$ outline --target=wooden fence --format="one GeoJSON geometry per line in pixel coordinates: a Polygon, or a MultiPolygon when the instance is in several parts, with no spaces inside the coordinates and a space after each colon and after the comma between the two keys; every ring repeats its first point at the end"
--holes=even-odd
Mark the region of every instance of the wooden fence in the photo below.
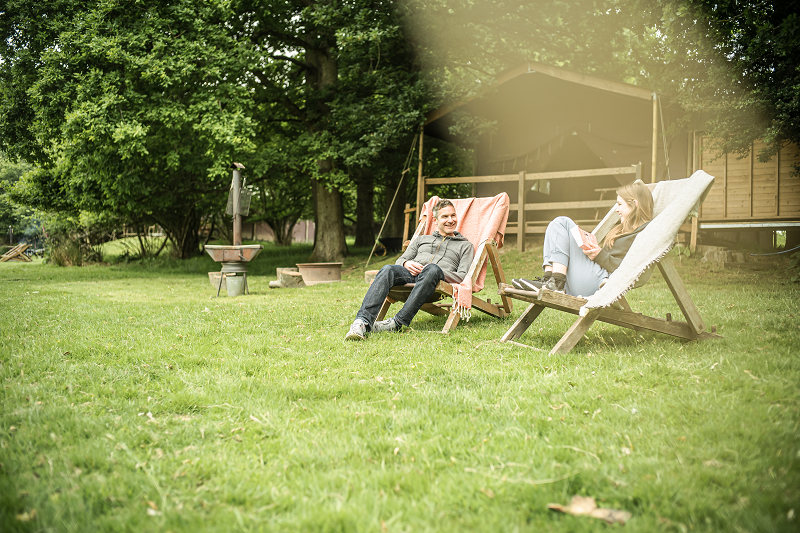
{"type": "MultiPolygon", "coordinates": [[[[554,210],[583,209],[592,208],[605,210],[610,209],[616,199],[607,199],[567,202],[544,202],[526,203],[524,199],[527,191],[528,185],[538,180],[559,180],[586,177],[629,175],[635,175],[637,179],[641,179],[641,163],[633,166],[567,171],[536,173],[527,173],[523,171],[516,174],[481,176],[438,178],[422,178],[418,180],[418,190],[417,195],[418,205],[422,204],[428,196],[428,186],[441,184],[486,183],[516,183],[519,201],[515,204],[510,204],[510,210],[517,212],[517,222],[510,222],[506,229],[508,234],[517,233],[517,247],[520,252],[525,250],[525,233],[543,233],[546,226],[541,221],[527,222],[526,212],[554,210]]],[[[600,218],[606,213],[601,213],[600,218]]]]}

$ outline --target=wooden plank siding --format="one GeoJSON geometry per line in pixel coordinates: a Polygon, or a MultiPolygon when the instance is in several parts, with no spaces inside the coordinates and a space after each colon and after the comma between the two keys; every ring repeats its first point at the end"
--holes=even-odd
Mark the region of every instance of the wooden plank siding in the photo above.
{"type": "Polygon", "coordinates": [[[717,178],[702,208],[700,221],[740,220],[760,221],[800,219],[800,177],[793,174],[795,170],[794,165],[800,163],[800,147],[793,145],[784,147],[779,154],[767,162],[758,161],[758,154],[766,145],[762,142],[754,142],[749,152],[742,157],[738,154],[720,154],[708,148],[711,143],[708,137],[698,136],[695,142],[698,168],[702,169],[717,178]]]}

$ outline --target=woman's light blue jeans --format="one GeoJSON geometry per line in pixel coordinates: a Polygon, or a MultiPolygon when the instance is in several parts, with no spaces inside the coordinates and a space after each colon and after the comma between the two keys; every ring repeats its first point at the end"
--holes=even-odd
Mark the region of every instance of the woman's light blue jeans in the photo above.
{"type": "Polygon", "coordinates": [[[565,291],[568,295],[589,297],[598,290],[600,282],[610,275],[606,270],[586,256],[569,231],[577,224],[567,216],[560,216],[553,220],[546,229],[544,240],[543,267],[557,263],[564,264],[567,268],[565,291]]]}

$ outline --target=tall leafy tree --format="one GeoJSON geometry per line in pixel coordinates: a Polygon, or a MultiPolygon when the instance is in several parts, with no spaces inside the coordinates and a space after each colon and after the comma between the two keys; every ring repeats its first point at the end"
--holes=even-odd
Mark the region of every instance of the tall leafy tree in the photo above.
{"type": "Polygon", "coordinates": [[[727,153],[748,154],[752,140],[763,139],[768,145],[759,156],[768,161],[785,143],[800,143],[800,50],[800,0],[786,0],[775,2],[756,0],[620,0],[619,8],[627,17],[636,42],[631,59],[640,64],[640,80],[675,97],[693,120],[701,124],[716,142],[715,148],[727,153]]]}
{"type": "Polygon", "coordinates": [[[28,208],[19,205],[10,200],[8,192],[25,173],[31,170],[31,166],[24,162],[13,162],[8,160],[4,154],[0,153],[0,243],[11,238],[16,242],[22,237],[35,231],[35,226],[32,222],[33,212],[28,208]]]}
{"type": "Polygon", "coordinates": [[[624,26],[626,21],[612,0],[482,0],[399,0],[404,27],[417,56],[424,66],[430,81],[437,89],[439,99],[450,101],[471,97],[483,90],[501,73],[526,61],[536,61],[617,79],[631,75],[630,60],[625,56],[629,51],[629,36],[624,26]]]}
{"type": "Polygon", "coordinates": [[[40,167],[19,190],[20,199],[43,208],[106,211],[132,219],[160,223],[182,258],[199,252],[198,229],[204,214],[224,199],[230,163],[254,151],[249,113],[252,103],[245,79],[246,56],[225,28],[232,14],[226,2],[197,2],[189,0],[146,2],[109,0],[101,2],[45,3],[8,1],[1,26],[5,60],[0,69],[4,90],[0,132],[23,131],[5,139],[6,149],[29,158],[40,167]],[[37,21],[52,19],[61,23],[48,26],[37,21]],[[58,9],[67,7],[68,24],[58,9]],[[19,79],[28,82],[23,92],[17,85],[19,79]]]}
{"type": "MultiPolygon", "coordinates": [[[[374,189],[374,175],[385,159],[381,154],[408,139],[424,115],[424,88],[404,41],[393,3],[379,0],[291,0],[283,2],[253,0],[239,5],[247,15],[241,19],[240,31],[248,36],[252,48],[262,58],[252,70],[256,96],[282,105],[272,109],[286,120],[301,125],[305,131],[294,141],[306,149],[305,170],[311,178],[313,203],[317,224],[314,258],[321,261],[340,260],[345,254],[343,196],[358,181],[361,193],[358,203],[359,229],[372,226],[369,192],[374,189]]],[[[359,238],[359,245],[369,241],[369,232],[359,238]]]]}

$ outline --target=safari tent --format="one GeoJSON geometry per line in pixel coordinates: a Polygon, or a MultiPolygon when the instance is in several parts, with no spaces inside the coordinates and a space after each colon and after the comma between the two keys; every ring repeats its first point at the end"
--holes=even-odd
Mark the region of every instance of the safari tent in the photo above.
{"type": "Polygon", "coordinates": [[[615,188],[638,177],[647,182],[685,178],[700,167],[718,178],[711,196],[706,202],[695,230],[733,228],[780,228],[800,226],[800,178],[791,175],[791,166],[800,161],[800,152],[795,145],[783,149],[779,160],[764,164],[757,162],[758,145],[748,162],[703,151],[708,142],[699,126],[696,131],[676,127],[683,110],[648,89],[529,61],[499,77],[493,86],[472,99],[441,107],[428,115],[423,134],[474,149],[473,176],[428,178],[420,167],[416,204],[425,202],[428,186],[444,183],[473,183],[473,196],[491,196],[502,191],[509,193],[512,212],[507,230],[509,235],[517,234],[517,248],[524,250],[524,235],[542,233],[553,216],[566,214],[582,224],[594,225],[613,202],[615,188]],[[492,131],[469,141],[450,132],[459,112],[493,122],[492,131]]]}

